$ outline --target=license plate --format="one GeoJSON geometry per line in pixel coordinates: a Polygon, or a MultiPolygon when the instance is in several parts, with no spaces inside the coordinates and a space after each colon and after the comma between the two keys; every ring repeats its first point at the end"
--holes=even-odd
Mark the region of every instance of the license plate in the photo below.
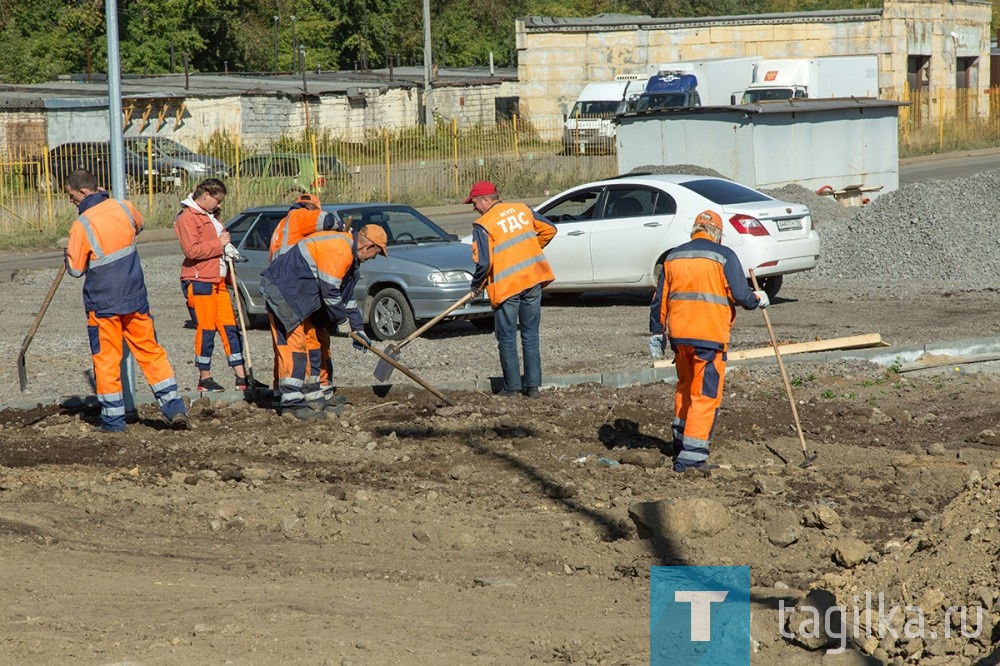
{"type": "Polygon", "coordinates": [[[796,230],[802,229],[802,223],[801,219],[782,219],[776,221],[777,227],[779,231],[796,230]]]}

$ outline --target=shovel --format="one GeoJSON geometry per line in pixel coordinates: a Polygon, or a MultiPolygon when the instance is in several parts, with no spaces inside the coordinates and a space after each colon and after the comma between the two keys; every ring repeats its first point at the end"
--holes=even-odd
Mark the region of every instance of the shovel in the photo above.
{"type": "Polygon", "coordinates": [[[384,355],[376,366],[373,372],[374,377],[384,383],[392,374],[393,366],[387,359],[398,361],[400,350],[421,335],[448,315],[472,299],[476,292],[470,292],[405,338],[401,342],[387,346],[384,351],[384,355]]]}
{"type": "Polygon", "coordinates": [[[455,404],[437,389],[418,376],[402,364],[388,356],[383,352],[379,350],[375,347],[366,343],[365,340],[352,331],[350,337],[356,342],[373,352],[382,359],[408,376],[412,380],[450,406],[455,404]]]}
{"type": "Polygon", "coordinates": [[[65,259],[60,265],[56,276],[45,297],[42,304],[23,341],[17,360],[17,367],[20,390],[24,392],[27,387],[26,353],[31,342],[51,302],[66,271],[65,259]]]}
{"type": "MultiPolygon", "coordinates": [[[[791,388],[778,347],[778,343],[766,308],[761,309],[766,324],[789,402],[802,449],[804,460],[799,466],[805,468],[809,467],[818,457],[816,453],[809,455],[791,388]]],[[[755,290],[760,290],[753,269],[749,269],[749,275],[755,290]]]]}
{"type": "Polygon", "coordinates": [[[245,358],[244,368],[250,399],[253,403],[256,399],[256,383],[254,379],[250,351],[249,341],[246,330],[246,321],[243,310],[241,298],[239,292],[239,284],[237,278],[233,259],[226,256],[229,271],[233,282],[237,313],[242,336],[243,350],[245,358]]]}

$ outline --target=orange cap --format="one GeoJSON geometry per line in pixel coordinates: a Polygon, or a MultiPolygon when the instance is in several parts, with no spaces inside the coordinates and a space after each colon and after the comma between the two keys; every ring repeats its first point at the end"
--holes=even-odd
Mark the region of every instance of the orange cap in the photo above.
{"type": "Polygon", "coordinates": [[[387,240],[387,236],[385,231],[381,226],[373,224],[369,224],[362,227],[359,233],[376,245],[379,249],[380,254],[387,256],[386,250],[387,240]]]}
{"type": "Polygon", "coordinates": [[[322,204],[320,200],[316,195],[309,193],[301,193],[297,200],[297,203],[308,203],[320,208],[322,204]]]}
{"type": "Polygon", "coordinates": [[[721,231],[723,230],[723,226],[721,218],[717,213],[711,210],[705,210],[698,214],[695,219],[695,223],[709,226],[713,226],[717,228],[721,231]]]}

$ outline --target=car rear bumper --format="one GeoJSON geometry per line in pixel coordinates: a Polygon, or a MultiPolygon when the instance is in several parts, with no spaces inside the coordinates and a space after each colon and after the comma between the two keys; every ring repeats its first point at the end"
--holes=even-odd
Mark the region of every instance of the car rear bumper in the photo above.
{"type": "Polygon", "coordinates": [[[761,249],[745,246],[740,247],[738,252],[745,269],[753,268],[756,275],[762,277],[776,275],[782,275],[810,270],[816,267],[820,253],[820,240],[814,230],[808,237],[791,241],[784,241],[761,249]]]}

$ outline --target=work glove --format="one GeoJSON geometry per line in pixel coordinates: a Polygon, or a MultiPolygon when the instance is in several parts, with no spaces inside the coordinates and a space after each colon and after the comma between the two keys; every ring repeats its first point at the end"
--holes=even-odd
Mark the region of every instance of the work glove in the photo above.
{"type": "Polygon", "coordinates": [[[757,291],[754,291],[754,293],[757,297],[759,301],[758,306],[760,308],[765,308],[769,306],[770,302],[768,297],[765,291],[761,290],[757,291]]]}
{"type": "MultiPolygon", "coordinates": [[[[358,340],[352,340],[352,345],[354,349],[363,352],[361,353],[366,353],[370,350],[358,340]]],[[[367,337],[363,331],[353,331],[354,335],[364,341],[367,345],[371,346],[372,344],[371,340],[367,337]]]]}
{"type": "Polygon", "coordinates": [[[241,258],[240,254],[236,248],[232,243],[227,243],[224,248],[224,252],[226,257],[233,260],[235,262],[239,262],[241,258]]]}
{"type": "Polygon", "coordinates": [[[664,338],[663,334],[653,334],[655,335],[650,335],[648,340],[650,356],[655,359],[659,359],[663,357],[664,353],[664,338]]]}

